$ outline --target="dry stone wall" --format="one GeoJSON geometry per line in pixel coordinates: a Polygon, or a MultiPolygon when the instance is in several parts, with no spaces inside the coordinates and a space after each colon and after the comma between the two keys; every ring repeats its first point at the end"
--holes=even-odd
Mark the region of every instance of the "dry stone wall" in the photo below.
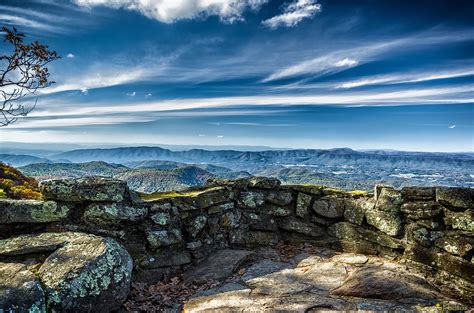
{"type": "Polygon", "coordinates": [[[261,178],[249,178],[232,181],[213,181],[204,189],[159,196],[156,200],[145,202],[128,189],[124,182],[103,178],[87,178],[75,180],[60,180],[43,182],[40,186],[46,201],[0,201],[0,240],[0,262],[2,262],[2,244],[17,234],[73,231],[113,238],[124,246],[135,262],[133,280],[158,281],[193,264],[203,261],[214,251],[230,247],[251,248],[276,245],[279,241],[294,242],[305,242],[344,251],[387,256],[418,267],[434,282],[451,290],[457,296],[471,302],[474,290],[474,190],[466,188],[430,187],[408,187],[397,190],[388,186],[376,186],[373,194],[344,192],[323,186],[281,185],[277,179],[261,178]]]}

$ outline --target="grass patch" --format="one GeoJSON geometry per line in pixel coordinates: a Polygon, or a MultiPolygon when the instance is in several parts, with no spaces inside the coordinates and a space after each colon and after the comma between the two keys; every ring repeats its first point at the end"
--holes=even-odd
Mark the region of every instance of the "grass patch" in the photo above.
{"type": "Polygon", "coordinates": [[[149,194],[145,193],[139,193],[140,198],[145,201],[153,201],[171,198],[182,197],[195,197],[207,192],[215,190],[219,190],[223,188],[221,187],[211,187],[213,188],[199,189],[192,189],[181,191],[158,192],[150,193],[149,194]]]}

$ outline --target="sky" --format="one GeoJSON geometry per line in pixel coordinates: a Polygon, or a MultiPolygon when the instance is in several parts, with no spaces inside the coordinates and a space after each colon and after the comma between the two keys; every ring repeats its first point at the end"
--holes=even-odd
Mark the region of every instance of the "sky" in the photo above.
{"type": "MultiPolygon", "coordinates": [[[[48,67],[55,84],[26,100],[27,105],[38,99],[35,110],[15,123],[0,129],[0,141],[123,144],[261,145],[292,148],[315,148],[392,149],[418,151],[474,151],[474,1],[283,0],[0,0],[0,25],[15,26],[27,35],[26,40],[39,40],[63,56],[48,67]]],[[[1,42],[0,54],[8,53],[8,46],[1,42]]]]}

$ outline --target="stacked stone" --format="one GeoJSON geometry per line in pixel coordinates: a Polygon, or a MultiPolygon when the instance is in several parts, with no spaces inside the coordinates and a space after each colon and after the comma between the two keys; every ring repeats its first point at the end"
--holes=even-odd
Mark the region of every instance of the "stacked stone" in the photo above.
{"type": "Polygon", "coordinates": [[[474,292],[473,251],[474,225],[474,190],[469,188],[421,187],[408,187],[397,190],[388,186],[376,186],[374,194],[344,192],[323,186],[283,185],[276,179],[254,177],[230,181],[215,181],[203,189],[185,191],[178,195],[164,196],[155,201],[145,202],[134,196],[123,182],[102,178],[48,181],[40,185],[46,201],[0,201],[0,229],[7,229],[2,233],[3,239],[17,233],[31,233],[57,231],[77,231],[114,238],[124,246],[134,259],[134,279],[156,282],[177,271],[184,271],[193,264],[203,261],[213,251],[235,247],[249,249],[261,246],[275,246],[279,241],[306,242],[339,250],[392,257],[421,266],[439,285],[446,285],[467,300],[474,292]]]}

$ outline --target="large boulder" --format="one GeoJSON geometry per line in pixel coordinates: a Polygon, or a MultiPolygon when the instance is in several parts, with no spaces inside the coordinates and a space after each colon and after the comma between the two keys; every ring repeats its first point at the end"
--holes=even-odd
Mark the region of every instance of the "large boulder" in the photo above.
{"type": "Polygon", "coordinates": [[[402,231],[402,224],[400,216],[400,209],[402,202],[401,192],[390,187],[384,187],[376,186],[376,203],[374,208],[366,211],[365,213],[366,219],[368,224],[372,225],[381,231],[391,236],[398,236],[402,231]]]}
{"type": "Polygon", "coordinates": [[[40,183],[40,189],[45,198],[49,200],[54,200],[67,202],[98,201],[119,202],[124,200],[129,196],[129,192],[126,182],[120,180],[102,177],[85,177],[87,178],[71,179],[49,180],[40,183]]]}
{"type": "Polygon", "coordinates": [[[44,261],[36,273],[46,296],[48,310],[66,312],[109,312],[119,308],[126,298],[130,290],[130,281],[133,264],[130,256],[126,250],[114,240],[86,234],[65,232],[67,233],[47,233],[36,235],[26,235],[0,241],[0,257],[30,255],[34,252],[45,254],[50,254],[44,261]]]}
{"type": "Polygon", "coordinates": [[[53,201],[25,200],[8,200],[2,199],[0,202],[0,224],[23,223],[44,223],[55,222],[63,220],[69,215],[69,208],[64,205],[59,205],[53,201]]]}

